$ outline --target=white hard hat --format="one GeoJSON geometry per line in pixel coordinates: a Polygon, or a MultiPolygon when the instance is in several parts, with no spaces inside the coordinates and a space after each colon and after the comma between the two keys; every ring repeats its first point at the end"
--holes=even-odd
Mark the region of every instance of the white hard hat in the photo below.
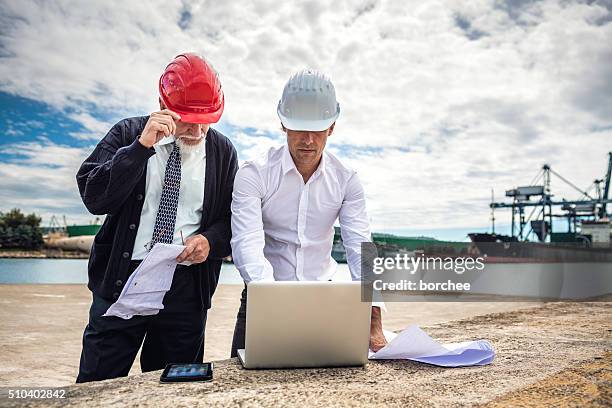
{"type": "Polygon", "coordinates": [[[285,85],[282,96],[278,104],[277,113],[284,127],[291,130],[310,131],[320,131],[328,129],[336,120],[340,112],[340,108],[336,98],[334,86],[328,76],[315,70],[307,69],[294,74],[285,85]]]}

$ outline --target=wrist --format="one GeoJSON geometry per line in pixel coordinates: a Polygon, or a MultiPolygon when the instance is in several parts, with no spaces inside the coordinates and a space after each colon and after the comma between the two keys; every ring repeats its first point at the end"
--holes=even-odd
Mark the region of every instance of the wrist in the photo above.
{"type": "Polygon", "coordinates": [[[372,307],[371,322],[371,332],[382,332],[382,318],[381,314],[380,309],[379,307],[372,307]]]}
{"type": "Polygon", "coordinates": [[[145,147],[150,149],[153,145],[154,144],[149,144],[147,140],[140,135],[139,137],[138,135],[138,140],[141,145],[145,147]]]}

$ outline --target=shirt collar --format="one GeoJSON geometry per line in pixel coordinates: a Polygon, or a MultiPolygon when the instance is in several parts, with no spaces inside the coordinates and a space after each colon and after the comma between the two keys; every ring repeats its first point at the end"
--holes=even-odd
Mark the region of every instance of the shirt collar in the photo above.
{"type": "Polygon", "coordinates": [[[160,139],[157,143],[160,147],[161,146],[175,142],[175,137],[172,135],[168,136],[166,136],[160,139]]]}
{"type": "Polygon", "coordinates": [[[296,169],[295,164],[292,158],[287,145],[285,145],[284,147],[283,145],[282,162],[282,169],[283,175],[287,173],[293,169],[297,172],[297,167],[296,169]]]}
{"type": "Polygon", "coordinates": [[[323,151],[318,168],[317,168],[313,174],[315,177],[319,174],[325,174],[326,166],[326,155],[327,155],[325,151],[323,151]]]}

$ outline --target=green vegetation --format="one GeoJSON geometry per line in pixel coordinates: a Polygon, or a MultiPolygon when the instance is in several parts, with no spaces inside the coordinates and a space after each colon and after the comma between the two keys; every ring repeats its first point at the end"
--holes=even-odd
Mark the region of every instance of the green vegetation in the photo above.
{"type": "Polygon", "coordinates": [[[33,213],[28,215],[23,214],[20,209],[15,208],[6,213],[0,212],[0,248],[38,249],[44,244],[40,227],[41,218],[37,216],[33,213]]]}

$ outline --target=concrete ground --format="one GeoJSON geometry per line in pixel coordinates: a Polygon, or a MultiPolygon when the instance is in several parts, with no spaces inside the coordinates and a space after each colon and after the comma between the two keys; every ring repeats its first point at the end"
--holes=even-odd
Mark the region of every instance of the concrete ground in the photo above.
{"type": "MultiPolygon", "coordinates": [[[[214,382],[208,383],[161,385],[158,381],[160,372],[137,374],[124,378],[67,387],[67,399],[47,401],[1,399],[2,406],[90,406],[304,406],[474,406],[612,406],[612,303],[608,302],[535,304],[523,303],[389,303],[384,323],[387,329],[399,330],[413,323],[419,324],[435,339],[446,342],[485,338],[496,347],[497,357],[493,364],[481,367],[447,369],[406,361],[372,361],[364,368],[245,371],[234,358],[216,362],[214,382]]],[[[73,382],[77,370],[81,336],[90,299],[86,288],[76,285],[0,285],[0,386],[59,386],[73,382]]],[[[219,288],[208,324],[206,354],[207,361],[227,358],[240,287],[228,285],[219,288]]]]}

